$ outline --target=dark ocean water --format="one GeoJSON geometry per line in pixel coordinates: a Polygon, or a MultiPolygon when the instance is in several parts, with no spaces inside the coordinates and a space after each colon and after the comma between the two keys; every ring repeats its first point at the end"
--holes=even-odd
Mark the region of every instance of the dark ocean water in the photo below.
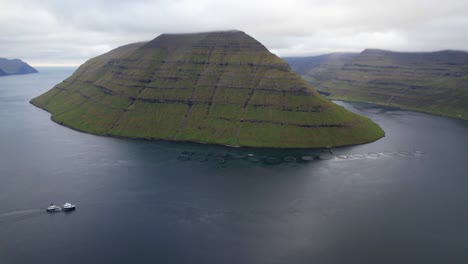
{"type": "Polygon", "coordinates": [[[332,154],[318,150],[295,150],[291,151],[239,149],[192,144],[127,140],[94,136],[74,131],[51,122],[48,113],[29,104],[29,100],[49,89],[72,73],[73,68],[39,68],[40,74],[0,77],[0,263],[244,263],[468,263],[468,122],[363,104],[338,103],[349,109],[368,116],[381,125],[386,132],[386,137],[376,142],[364,145],[333,149],[332,154]],[[78,205],[75,212],[50,214],[43,210],[50,202],[63,203],[68,201],[78,205]],[[303,156],[307,159],[319,155],[321,160],[303,161],[303,156]]]}

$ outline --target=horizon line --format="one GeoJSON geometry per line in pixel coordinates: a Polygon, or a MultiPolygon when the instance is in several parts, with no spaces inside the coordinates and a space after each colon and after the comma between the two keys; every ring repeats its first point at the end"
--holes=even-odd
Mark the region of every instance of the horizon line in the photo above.
{"type": "Polygon", "coordinates": [[[78,67],[83,64],[78,64],[60,63],[30,63],[29,65],[33,67],[78,67]]]}

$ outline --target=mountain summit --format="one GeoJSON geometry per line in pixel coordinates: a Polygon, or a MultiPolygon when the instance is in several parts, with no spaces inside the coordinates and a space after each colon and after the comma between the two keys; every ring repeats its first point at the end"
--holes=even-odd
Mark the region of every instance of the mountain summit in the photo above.
{"type": "Polygon", "coordinates": [[[44,94],[34,99],[30,102],[52,113],[52,120],[78,130],[94,134],[124,137],[198,142],[238,146],[296,148],[334,146],[364,143],[376,140],[384,135],[380,127],[367,118],[350,112],[321,96],[294,72],[287,63],[270,52],[258,41],[241,31],[225,31],[187,34],[163,34],[149,42],[132,44],[120,47],[100,56],[91,59],[78,68],[73,75],[44,94]]]}

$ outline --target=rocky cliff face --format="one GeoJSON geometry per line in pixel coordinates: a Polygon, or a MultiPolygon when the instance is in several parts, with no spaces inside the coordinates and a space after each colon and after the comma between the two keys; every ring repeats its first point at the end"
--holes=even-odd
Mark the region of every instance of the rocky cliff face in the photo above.
{"type": "Polygon", "coordinates": [[[0,58],[0,76],[11,75],[27,74],[32,73],[37,73],[38,71],[26,63],[18,59],[9,60],[9,59],[0,58]]]}
{"type": "Polygon", "coordinates": [[[32,100],[32,103],[52,113],[53,120],[73,128],[90,133],[125,137],[200,142],[239,146],[268,147],[318,147],[357,144],[375,140],[383,136],[383,131],[369,119],[352,113],[322,97],[295,73],[290,68],[288,64],[270,52],[256,40],[241,31],[228,31],[191,34],[164,34],[147,43],[138,43],[124,46],[90,60],[84,64],[69,78],[46,93],[32,100]]]}
{"type": "Polygon", "coordinates": [[[384,51],[384,50],[367,49],[353,58],[336,63],[324,62],[318,67],[312,68],[302,75],[308,82],[319,90],[330,93],[331,98],[360,101],[365,101],[394,106],[464,119],[468,119],[468,53],[459,51],[422,52],[418,53],[384,51]]]}

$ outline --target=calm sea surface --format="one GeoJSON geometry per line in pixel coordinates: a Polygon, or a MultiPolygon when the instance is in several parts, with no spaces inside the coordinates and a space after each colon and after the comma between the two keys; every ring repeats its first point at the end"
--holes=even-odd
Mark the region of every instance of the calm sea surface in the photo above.
{"type": "Polygon", "coordinates": [[[338,103],[351,110],[366,115],[381,125],[386,132],[386,137],[376,142],[364,145],[333,149],[332,153],[318,150],[296,150],[292,151],[240,149],[192,144],[106,138],[77,132],[52,122],[48,113],[29,104],[30,99],[46,91],[70,75],[74,68],[39,68],[40,74],[0,77],[0,263],[212,263],[308,263],[468,263],[468,122],[363,104],[338,103]],[[67,201],[77,204],[77,211],[49,214],[43,210],[51,202],[62,204],[67,201]]]}

